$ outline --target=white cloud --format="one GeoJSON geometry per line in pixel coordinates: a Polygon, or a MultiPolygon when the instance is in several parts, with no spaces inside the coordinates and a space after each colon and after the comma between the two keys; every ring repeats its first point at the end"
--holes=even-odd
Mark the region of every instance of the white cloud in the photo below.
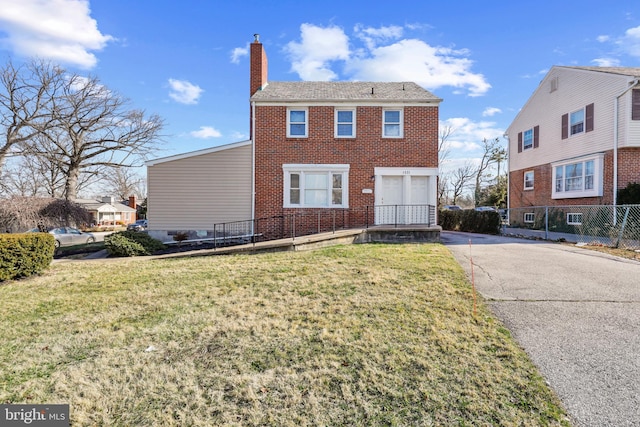
{"type": "Polygon", "coordinates": [[[241,132],[235,131],[233,132],[232,132],[231,136],[233,140],[238,140],[236,141],[244,140],[248,138],[247,134],[241,132]]]}
{"type": "Polygon", "coordinates": [[[199,130],[190,132],[191,136],[196,138],[203,139],[217,138],[222,136],[221,132],[212,127],[208,126],[201,126],[199,130]]]}
{"type": "Polygon", "coordinates": [[[243,56],[248,56],[249,52],[249,48],[247,44],[247,46],[243,48],[234,48],[231,54],[231,62],[235,64],[237,64],[240,62],[240,58],[245,57],[243,56]]]}
{"type": "Polygon", "coordinates": [[[356,25],[354,29],[357,37],[364,41],[369,49],[373,49],[378,44],[382,42],[386,42],[399,39],[403,34],[403,28],[399,26],[392,26],[376,28],[368,27],[363,27],[360,25],[356,25]]]}
{"type": "Polygon", "coordinates": [[[482,142],[484,139],[491,140],[497,138],[503,139],[504,130],[496,127],[496,122],[486,121],[475,122],[468,118],[450,118],[439,122],[440,129],[450,128],[451,132],[445,143],[445,148],[449,148],[450,159],[464,157],[471,157],[475,154],[481,155],[482,142]]]}
{"type": "Polygon", "coordinates": [[[610,40],[610,36],[606,35],[601,35],[596,38],[597,41],[602,43],[606,42],[610,40]]]}
{"type": "Polygon", "coordinates": [[[0,24],[3,34],[0,40],[0,46],[19,55],[43,58],[88,69],[96,66],[97,60],[92,51],[98,51],[104,48],[108,42],[115,39],[111,36],[102,34],[97,27],[97,23],[90,15],[89,2],[85,0],[3,0],[0,9],[0,24]]]}
{"type": "Polygon", "coordinates": [[[188,81],[184,80],[169,79],[168,81],[171,90],[169,94],[170,98],[171,98],[177,102],[184,104],[196,104],[199,98],[203,91],[199,86],[193,84],[188,81]]]}
{"type": "Polygon", "coordinates": [[[485,117],[490,117],[496,115],[494,114],[502,113],[502,111],[500,108],[492,107],[488,107],[483,111],[482,116],[485,117]]]}
{"type": "Polygon", "coordinates": [[[466,57],[470,54],[467,50],[433,46],[421,40],[408,38],[400,39],[404,33],[403,27],[392,26],[379,28],[355,26],[355,38],[364,42],[364,47],[350,49],[350,39],[341,28],[333,26],[324,28],[305,23],[301,27],[301,42],[291,42],[285,47],[292,60],[292,71],[296,72],[302,80],[319,80],[324,81],[338,79],[338,74],[331,67],[335,61],[343,61],[346,79],[364,81],[414,81],[424,87],[431,90],[449,86],[460,92],[465,91],[471,96],[479,96],[485,94],[491,87],[483,75],[469,71],[474,63],[466,57]]]}
{"type": "Polygon", "coordinates": [[[327,81],[337,79],[337,74],[328,67],[332,61],[348,60],[350,55],[348,39],[342,29],[332,26],[325,28],[319,27],[309,24],[302,24],[300,28],[301,32],[301,42],[289,42],[285,47],[285,52],[287,52],[292,62],[291,69],[300,76],[301,79],[306,80],[327,81]]]}
{"type": "Polygon", "coordinates": [[[618,40],[617,43],[621,48],[624,51],[630,55],[640,57],[640,26],[626,30],[625,35],[618,40]]]}
{"type": "Polygon", "coordinates": [[[596,66],[605,67],[616,67],[620,66],[620,60],[613,58],[597,58],[591,61],[591,62],[595,64],[596,66]]]}

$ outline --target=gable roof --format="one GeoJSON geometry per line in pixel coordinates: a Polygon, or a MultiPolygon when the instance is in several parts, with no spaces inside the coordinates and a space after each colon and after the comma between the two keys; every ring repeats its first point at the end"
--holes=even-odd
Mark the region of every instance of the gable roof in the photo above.
{"type": "Polygon", "coordinates": [[[557,66],[560,68],[576,69],[581,70],[599,72],[614,74],[629,76],[634,77],[640,77],[640,68],[630,67],[605,67],[583,66],[557,66]]]}
{"type": "Polygon", "coordinates": [[[136,210],[122,203],[116,202],[112,204],[92,199],[75,199],[74,202],[79,204],[89,211],[108,212],[136,212],[136,210]]]}
{"type": "Polygon", "coordinates": [[[180,154],[149,160],[144,164],[147,166],[153,166],[157,164],[178,160],[189,158],[231,149],[244,146],[251,144],[251,140],[246,140],[244,141],[236,142],[212,147],[180,154]]]}
{"type": "Polygon", "coordinates": [[[269,82],[263,89],[258,91],[251,97],[251,101],[261,102],[298,101],[324,101],[328,102],[345,101],[361,102],[365,101],[412,102],[423,102],[438,103],[443,100],[437,97],[414,82],[317,82],[302,81],[298,82],[269,82]]]}

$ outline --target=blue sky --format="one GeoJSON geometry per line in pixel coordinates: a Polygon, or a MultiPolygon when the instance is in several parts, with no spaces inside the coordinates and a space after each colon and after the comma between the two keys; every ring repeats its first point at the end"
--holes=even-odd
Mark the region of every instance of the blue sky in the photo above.
{"type": "Polygon", "coordinates": [[[640,3],[636,1],[447,1],[332,1],[248,0],[233,2],[195,0],[171,1],[155,0],[0,0],[0,56],[19,62],[34,56],[53,60],[73,71],[97,76],[107,87],[131,99],[132,107],[158,114],[166,120],[165,141],[160,157],[248,139],[249,122],[249,67],[248,46],[258,32],[269,58],[269,81],[325,80],[352,80],[415,81],[444,100],[440,106],[441,125],[452,127],[451,152],[445,168],[452,168],[478,156],[481,139],[500,137],[552,65],[609,66],[640,67],[640,3]]]}

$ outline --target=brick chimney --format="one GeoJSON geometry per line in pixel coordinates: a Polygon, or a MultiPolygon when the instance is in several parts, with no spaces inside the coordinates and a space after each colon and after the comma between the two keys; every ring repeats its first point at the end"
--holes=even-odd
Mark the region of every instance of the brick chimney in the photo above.
{"type": "Polygon", "coordinates": [[[263,88],[267,82],[267,57],[263,47],[259,40],[259,34],[254,34],[254,40],[250,47],[250,97],[257,91],[263,88]]]}
{"type": "Polygon", "coordinates": [[[134,213],[134,221],[137,220],[137,204],[136,197],[137,196],[133,195],[129,197],[129,207],[136,210],[136,213],[134,213]]]}

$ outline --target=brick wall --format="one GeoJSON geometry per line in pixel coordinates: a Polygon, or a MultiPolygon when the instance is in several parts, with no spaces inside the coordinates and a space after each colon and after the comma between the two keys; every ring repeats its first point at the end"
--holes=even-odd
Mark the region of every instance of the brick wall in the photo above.
{"type": "Polygon", "coordinates": [[[356,109],[356,139],[334,138],[334,106],[312,106],[308,108],[308,138],[286,138],[286,106],[257,106],[256,111],[256,128],[255,147],[256,169],[256,218],[262,218],[294,212],[300,209],[283,209],[283,191],[284,187],[282,165],[290,163],[303,164],[349,164],[349,208],[360,208],[374,204],[374,194],[362,194],[362,188],[374,189],[374,167],[438,167],[438,107],[404,107],[404,138],[394,139],[382,138],[382,107],[362,106],[356,109]]]}
{"type": "MultiPolygon", "coordinates": [[[[552,170],[550,164],[543,165],[523,170],[514,171],[510,173],[510,208],[525,206],[549,206],[572,205],[611,205],[613,201],[613,150],[608,150],[604,156],[604,174],[603,193],[602,197],[551,199],[552,185],[552,170]],[[524,171],[534,170],[535,181],[533,190],[524,190],[524,171]]],[[[626,148],[618,150],[618,189],[625,188],[628,183],[640,182],[640,148],[626,148]]]]}

